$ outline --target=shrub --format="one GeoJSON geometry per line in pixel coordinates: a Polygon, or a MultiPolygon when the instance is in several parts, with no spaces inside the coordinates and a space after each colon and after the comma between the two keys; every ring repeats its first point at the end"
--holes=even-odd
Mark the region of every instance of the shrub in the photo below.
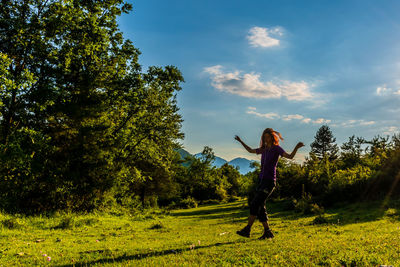
{"type": "Polygon", "coordinates": [[[148,229],[151,229],[152,230],[165,228],[165,226],[160,222],[154,224],[148,229]]]}
{"type": "Polygon", "coordinates": [[[208,199],[210,200],[205,200],[201,202],[201,204],[208,205],[216,204],[220,204],[221,202],[220,200],[214,199],[208,199]]]}
{"type": "Polygon", "coordinates": [[[63,217],[60,222],[57,226],[53,227],[53,229],[71,229],[75,227],[75,221],[73,217],[67,216],[69,217],[63,217]]]}
{"type": "Polygon", "coordinates": [[[231,196],[228,198],[228,202],[234,202],[239,201],[242,199],[240,197],[236,196],[231,196]]]}
{"type": "Polygon", "coordinates": [[[302,196],[299,200],[293,199],[293,203],[294,207],[295,210],[302,213],[303,214],[311,214],[313,209],[312,196],[310,193],[306,193],[304,190],[304,186],[303,184],[302,196]]]}
{"type": "Polygon", "coordinates": [[[313,221],[313,224],[324,224],[328,223],[328,221],[325,217],[324,215],[319,215],[315,217],[313,221]]]}
{"type": "Polygon", "coordinates": [[[76,222],[75,226],[91,226],[97,224],[99,221],[99,219],[95,218],[85,218],[87,219],[78,220],[80,221],[76,222]]]}
{"type": "Polygon", "coordinates": [[[311,205],[311,212],[314,214],[319,215],[323,215],[324,213],[325,212],[323,207],[318,205],[319,204],[314,204],[316,203],[312,204],[311,205]]]}
{"type": "Polygon", "coordinates": [[[25,225],[17,218],[11,218],[9,219],[5,219],[1,221],[2,226],[9,229],[19,229],[23,227],[25,225]]]}
{"type": "Polygon", "coordinates": [[[198,204],[196,200],[190,196],[185,199],[181,200],[179,203],[179,207],[184,208],[197,208],[198,204]]]}

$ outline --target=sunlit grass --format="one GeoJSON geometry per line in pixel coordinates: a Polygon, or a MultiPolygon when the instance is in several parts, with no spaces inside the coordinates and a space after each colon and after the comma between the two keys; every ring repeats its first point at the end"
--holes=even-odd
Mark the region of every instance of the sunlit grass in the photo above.
{"type": "Polygon", "coordinates": [[[261,224],[256,223],[250,239],[239,237],[234,233],[245,224],[248,213],[245,201],[231,203],[205,206],[194,209],[176,210],[169,213],[157,212],[134,216],[127,215],[91,214],[86,215],[70,214],[55,215],[51,217],[22,217],[0,214],[0,225],[0,265],[8,266],[23,265],[55,265],[59,266],[102,265],[108,266],[205,265],[229,266],[233,265],[266,265],[287,266],[312,265],[343,266],[400,265],[400,202],[396,201],[388,202],[383,208],[381,202],[359,203],[348,205],[339,205],[326,211],[327,224],[312,225],[315,216],[302,216],[289,209],[290,203],[284,201],[268,204],[270,223],[275,235],[273,240],[258,241],[257,237],[262,234],[261,224]]]}

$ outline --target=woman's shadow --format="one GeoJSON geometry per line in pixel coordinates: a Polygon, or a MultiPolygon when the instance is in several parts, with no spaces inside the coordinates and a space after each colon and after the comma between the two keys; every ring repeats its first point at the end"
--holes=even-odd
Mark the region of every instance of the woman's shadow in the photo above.
{"type": "MultiPolygon", "coordinates": [[[[245,240],[240,240],[221,243],[222,242],[218,242],[214,244],[206,245],[191,246],[186,248],[166,249],[168,250],[145,252],[147,253],[141,253],[130,255],[124,255],[117,257],[109,258],[105,258],[91,261],[77,262],[73,264],[57,265],[62,267],[83,266],[89,266],[98,264],[111,263],[120,263],[125,261],[134,260],[138,260],[151,257],[163,256],[173,254],[180,254],[192,250],[215,247],[226,245],[241,243],[247,243],[253,241],[257,241],[257,239],[249,239],[245,240]]],[[[100,250],[95,251],[91,251],[81,252],[81,254],[92,253],[102,253],[106,251],[100,250]]]]}

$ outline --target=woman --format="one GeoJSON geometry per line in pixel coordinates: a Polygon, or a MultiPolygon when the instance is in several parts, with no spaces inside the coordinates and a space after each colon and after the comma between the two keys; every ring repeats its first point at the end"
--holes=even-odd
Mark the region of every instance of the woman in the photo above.
{"type": "Polygon", "coordinates": [[[236,135],[235,139],[240,142],[249,153],[261,154],[261,170],[259,178],[259,182],[256,190],[256,194],[250,205],[250,214],[248,220],[248,224],[241,230],[236,233],[245,237],[250,237],[251,228],[254,222],[257,217],[264,227],[264,234],[259,239],[273,238],[274,236],[269,227],[267,214],[265,204],[266,199],[270,196],[276,185],[276,168],[279,157],[280,156],[290,159],[293,159],[298,149],[305,145],[301,142],[298,143],[291,154],[286,153],[279,145],[279,139],[283,140],[283,139],[280,133],[275,131],[271,128],[267,128],[263,132],[260,143],[260,147],[256,149],[253,149],[248,146],[236,135]]]}

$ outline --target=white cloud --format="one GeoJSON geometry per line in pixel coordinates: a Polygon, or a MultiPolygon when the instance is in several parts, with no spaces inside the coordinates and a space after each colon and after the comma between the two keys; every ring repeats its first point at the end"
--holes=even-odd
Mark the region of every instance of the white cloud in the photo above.
{"type": "Polygon", "coordinates": [[[312,123],[317,124],[327,124],[331,122],[331,120],[327,120],[322,118],[319,118],[313,121],[312,122],[312,123]]]}
{"type": "Polygon", "coordinates": [[[399,128],[395,126],[388,126],[390,127],[386,127],[382,130],[384,130],[384,133],[383,134],[387,135],[391,135],[399,132],[399,128]]]}
{"type": "MultiPolygon", "coordinates": [[[[316,124],[328,124],[333,127],[345,127],[345,128],[365,126],[375,125],[376,121],[357,120],[353,119],[345,121],[333,123],[330,119],[320,118],[314,119],[298,114],[280,115],[276,113],[270,112],[272,113],[263,113],[257,112],[255,107],[248,107],[247,114],[251,114],[261,118],[271,119],[269,120],[279,119],[285,121],[290,121],[297,120],[302,123],[309,124],[309,123],[316,124]]],[[[399,129],[393,126],[394,127],[386,127],[384,130],[386,135],[389,132],[393,133],[399,129]]]]}
{"type": "Polygon", "coordinates": [[[356,120],[352,119],[341,123],[340,125],[343,127],[348,127],[365,126],[372,125],[376,123],[375,121],[356,120]]]}
{"type": "Polygon", "coordinates": [[[274,113],[259,113],[253,110],[249,109],[246,113],[248,114],[252,114],[257,116],[258,117],[266,118],[269,119],[273,119],[281,117],[278,114],[274,113]]]}
{"type": "Polygon", "coordinates": [[[362,121],[361,120],[360,125],[366,126],[367,125],[371,125],[375,124],[375,121],[362,121]]]}
{"type": "Polygon", "coordinates": [[[386,85],[385,83],[384,85],[383,85],[379,87],[377,87],[376,92],[377,95],[383,95],[389,90],[386,85]]]}
{"type": "Polygon", "coordinates": [[[385,83],[384,85],[377,87],[376,92],[377,95],[380,96],[400,95],[400,89],[396,89],[398,90],[388,87],[385,83]]]}
{"type": "Polygon", "coordinates": [[[282,29],[278,27],[272,28],[254,27],[249,30],[249,34],[247,38],[250,44],[254,47],[259,47],[266,48],[280,45],[280,40],[279,40],[275,38],[274,37],[281,36],[283,35],[282,29]],[[275,36],[273,37],[270,35],[275,36]]]}
{"type": "Polygon", "coordinates": [[[296,114],[294,115],[287,115],[283,116],[283,120],[289,121],[294,119],[297,120],[302,120],[304,117],[302,115],[296,114]]]}
{"type": "Polygon", "coordinates": [[[250,73],[241,74],[241,71],[228,72],[224,72],[221,65],[212,66],[204,68],[204,72],[205,72],[211,75],[212,82],[212,86],[219,90],[244,97],[251,98],[259,98],[264,99],[285,97],[289,100],[298,101],[311,100],[314,96],[310,90],[310,85],[306,82],[302,81],[300,82],[294,82],[285,80],[275,81],[277,82],[268,81],[264,82],[260,80],[260,74],[250,73]]]}
{"type": "Polygon", "coordinates": [[[311,122],[315,124],[327,124],[331,122],[331,120],[329,120],[321,118],[314,120],[310,118],[307,118],[302,115],[298,114],[284,115],[280,116],[279,114],[275,113],[260,113],[256,111],[256,108],[252,107],[248,107],[248,110],[245,112],[248,114],[252,114],[258,117],[270,119],[281,119],[285,121],[298,120],[303,123],[309,123],[311,122]]]}

